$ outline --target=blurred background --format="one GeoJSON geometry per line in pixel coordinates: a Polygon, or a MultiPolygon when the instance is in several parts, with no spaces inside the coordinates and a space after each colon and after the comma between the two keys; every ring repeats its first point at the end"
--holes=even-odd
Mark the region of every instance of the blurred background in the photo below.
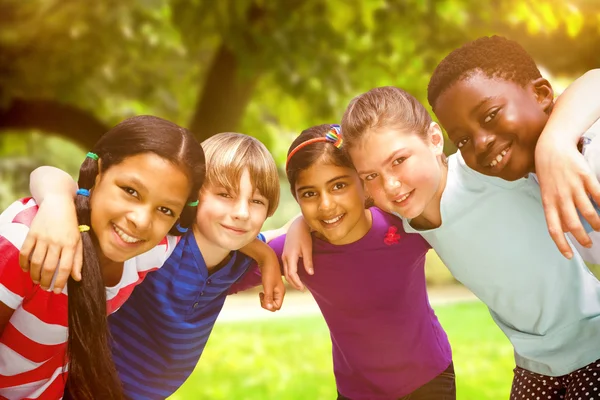
{"type": "MultiPolygon", "coordinates": [[[[54,165],[76,176],[86,151],[111,126],[132,115],[151,114],[167,118],[191,129],[200,141],[221,131],[238,131],[257,137],[268,146],[282,170],[288,146],[299,131],[316,124],[338,122],[350,98],[375,86],[396,85],[406,89],[426,104],[425,94],[429,76],[439,61],[451,50],[482,35],[499,34],[519,41],[532,55],[558,92],[588,69],[600,67],[600,0],[503,0],[488,2],[469,0],[107,0],[0,0],[0,209],[28,193],[29,173],[39,165],[54,165]]],[[[231,297],[195,372],[173,399],[330,399],[335,397],[328,331],[310,295],[290,291],[283,310],[274,315],[260,310],[256,293],[231,297]]],[[[514,365],[511,347],[490,319],[485,308],[454,281],[434,253],[429,254],[427,270],[433,305],[450,337],[454,350],[459,399],[507,399],[514,365]]],[[[282,204],[264,228],[278,227],[298,212],[282,173],[282,204]]]]}

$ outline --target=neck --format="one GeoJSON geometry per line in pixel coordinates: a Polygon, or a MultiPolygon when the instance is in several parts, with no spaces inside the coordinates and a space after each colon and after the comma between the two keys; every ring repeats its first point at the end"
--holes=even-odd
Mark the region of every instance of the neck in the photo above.
{"type": "Polygon", "coordinates": [[[447,181],[448,169],[447,162],[441,160],[441,175],[439,184],[434,196],[426,206],[421,215],[411,220],[411,226],[417,229],[432,229],[437,228],[442,225],[441,210],[441,200],[447,181]]]}
{"type": "Polygon", "coordinates": [[[331,241],[322,235],[317,232],[316,236],[334,245],[344,245],[348,244],[353,243],[361,239],[367,234],[370,229],[372,225],[372,217],[371,213],[369,209],[365,209],[363,215],[352,228],[348,233],[348,234],[341,239],[336,241],[331,241]]]}
{"type": "Polygon", "coordinates": [[[98,257],[101,273],[103,278],[103,282],[106,287],[112,287],[117,285],[120,281],[122,277],[124,262],[116,262],[106,257],[102,252],[97,243],[95,246],[98,257]]]}
{"type": "Polygon", "coordinates": [[[196,224],[194,224],[192,230],[193,228],[194,237],[201,253],[207,268],[210,272],[219,268],[226,264],[229,261],[231,250],[222,248],[209,241],[201,232],[199,232],[196,224]]]}

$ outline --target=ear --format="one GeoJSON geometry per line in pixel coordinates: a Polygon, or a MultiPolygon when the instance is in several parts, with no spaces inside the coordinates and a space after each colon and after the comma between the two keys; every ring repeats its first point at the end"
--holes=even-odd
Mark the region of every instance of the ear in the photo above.
{"type": "Polygon", "coordinates": [[[436,156],[443,154],[444,142],[443,134],[440,126],[436,122],[432,122],[428,129],[428,137],[433,150],[436,156]]]}
{"type": "Polygon", "coordinates": [[[549,81],[544,78],[537,78],[531,82],[531,86],[534,92],[534,94],[538,103],[544,112],[549,113],[554,102],[554,96],[553,89],[549,81]]]}
{"type": "Polygon", "coordinates": [[[103,172],[102,169],[102,160],[100,159],[97,160],[98,168],[98,173],[95,178],[94,187],[98,185],[101,179],[101,176],[103,172]]]}

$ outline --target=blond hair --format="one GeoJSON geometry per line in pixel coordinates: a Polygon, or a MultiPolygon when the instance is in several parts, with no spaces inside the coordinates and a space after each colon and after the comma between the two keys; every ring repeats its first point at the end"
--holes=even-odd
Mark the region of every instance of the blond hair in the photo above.
{"type": "Polygon", "coordinates": [[[418,134],[423,138],[427,138],[427,131],[432,121],[431,116],[419,101],[407,92],[399,88],[390,86],[375,88],[354,98],[348,106],[343,116],[341,125],[344,138],[344,145],[346,149],[359,145],[367,134],[385,129],[397,129],[405,132],[418,134]]]}
{"type": "Polygon", "coordinates": [[[221,186],[234,193],[238,193],[240,180],[244,171],[248,170],[253,187],[269,200],[267,216],[272,216],[278,206],[280,194],[279,177],[276,164],[272,156],[264,145],[258,140],[250,136],[238,133],[225,132],[217,134],[205,140],[202,144],[206,159],[206,185],[221,186]]]}

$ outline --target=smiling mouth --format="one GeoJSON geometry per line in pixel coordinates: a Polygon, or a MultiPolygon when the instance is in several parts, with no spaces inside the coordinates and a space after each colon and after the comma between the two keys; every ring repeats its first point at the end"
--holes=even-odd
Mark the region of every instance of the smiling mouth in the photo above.
{"type": "Polygon", "coordinates": [[[245,230],[222,224],[222,225],[224,228],[237,234],[244,234],[248,231],[245,230]]]}
{"type": "Polygon", "coordinates": [[[393,201],[397,204],[400,204],[407,200],[412,194],[414,191],[414,189],[409,192],[406,193],[399,198],[393,201]]]}
{"type": "Polygon", "coordinates": [[[143,241],[143,239],[137,238],[128,234],[116,225],[112,224],[114,230],[120,238],[122,240],[126,243],[131,244],[135,244],[143,241]]]}
{"type": "Polygon", "coordinates": [[[501,162],[508,152],[510,150],[511,146],[508,146],[508,147],[500,152],[492,161],[488,166],[488,167],[492,168],[499,164],[501,162]]]}
{"type": "Polygon", "coordinates": [[[324,224],[329,225],[334,224],[341,220],[344,216],[346,214],[342,214],[333,218],[325,220],[321,220],[324,224]]]}

